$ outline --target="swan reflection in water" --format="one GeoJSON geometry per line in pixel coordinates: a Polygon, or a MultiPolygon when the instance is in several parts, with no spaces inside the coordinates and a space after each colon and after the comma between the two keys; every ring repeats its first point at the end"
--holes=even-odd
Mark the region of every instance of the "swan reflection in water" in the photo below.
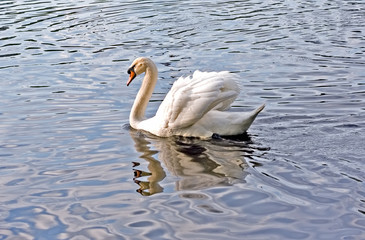
{"type": "Polygon", "coordinates": [[[163,188],[160,183],[166,176],[165,168],[173,175],[178,177],[175,187],[177,191],[182,190],[193,190],[202,189],[215,186],[228,185],[240,182],[243,182],[248,173],[246,170],[248,166],[243,157],[253,155],[254,150],[249,145],[249,135],[242,135],[246,141],[237,141],[218,139],[213,139],[209,141],[203,141],[197,138],[174,137],[166,138],[162,138],[151,135],[145,132],[138,131],[130,128],[130,134],[135,143],[135,149],[141,154],[140,159],[146,160],[148,170],[141,170],[142,166],[140,160],[133,161],[134,180],[139,186],[138,192],[144,195],[151,195],[157,193],[162,192],[163,188]]]}

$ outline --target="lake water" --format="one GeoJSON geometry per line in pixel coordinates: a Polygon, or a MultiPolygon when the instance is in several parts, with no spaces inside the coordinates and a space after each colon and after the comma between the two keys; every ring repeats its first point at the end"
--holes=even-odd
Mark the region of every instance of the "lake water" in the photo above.
{"type": "Polygon", "coordinates": [[[81,1],[51,0],[0,1],[0,239],[285,239],[365,239],[365,110],[365,4],[364,0],[342,1],[327,0],[309,1],[270,0],[224,1],[139,1],[85,0],[81,1]],[[187,76],[197,69],[209,71],[229,70],[240,75],[242,92],[231,111],[249,111],[265,102],[266,106],[246,135],[239,139],[202,141],[197,139],[174,138],[164,139],[131,130],[127,118],[140,83],[139,79],[126,88],[128,65],[138,56],[152,57],[159,69],[159,82],[148,109],[148,116],[155,112],[174,80],[181,76],[187,76]]]}

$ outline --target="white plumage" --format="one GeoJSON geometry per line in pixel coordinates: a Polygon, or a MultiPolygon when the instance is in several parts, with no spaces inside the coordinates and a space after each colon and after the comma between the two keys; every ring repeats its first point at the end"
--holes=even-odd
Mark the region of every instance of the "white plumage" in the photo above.
{"type": "Polygon", "coordinates": [[[209,138],[214,134],[225,135],[236,135],[245,132],[250,126],[258,114],[264,108],[264,104],[251,113],[234,112],[227,111],[238,95],[240,91],[237,82],[238,76],[227,71],[219,72],[205,72],[195,71],[193,76],[185,77],[181,77],[175,82],[158,109],[156,115],[149,119],[145,119],[144,114],[146,107],[151,96],[157,80],[157,69],[154,63],[149,58],[137,58],[132,64],[128,71],[130,78],[127,84],[128,86],[135,77],[135,76],[145,72],[145,76],[132,108],[130,116],[130,123],[133,128],[147,131],[155,135],[162,137],[167,137],[175,135],[209,138]]]}

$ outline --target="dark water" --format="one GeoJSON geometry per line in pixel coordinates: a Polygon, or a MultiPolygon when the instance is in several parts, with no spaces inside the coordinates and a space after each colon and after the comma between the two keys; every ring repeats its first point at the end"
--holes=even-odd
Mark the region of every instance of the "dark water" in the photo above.
{"type": "Polygon", "coordinates": [[[0,239],[365,239],[365,188],[364,184],[365,126],[365,2],[361,0],[347,1],[320,0],[226,1],[54,1],[0,1],[0,239]],[[138,81],[128,88],[126,70],[132,60],[139,56],[149,56],[156,62],[160,71],[160,81],[148,109],[151,116],[175,79],[182,75],[188,75],[196,69],[213,71],[226,70],[238,73],[242,78],[241,86],[243,90],[233,110],[250,111],[265,101],[266,107],[243,140],[202,140],[181,138],[161,139],[130,130],[128,126],[129,111],[139,86],[138,81]]]}

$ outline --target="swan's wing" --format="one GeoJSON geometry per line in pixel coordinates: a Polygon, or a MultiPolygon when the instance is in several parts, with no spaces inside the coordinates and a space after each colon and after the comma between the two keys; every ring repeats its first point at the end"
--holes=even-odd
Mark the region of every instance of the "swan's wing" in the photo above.
{"type": "Polygon", "coordinates": [[[237,76],[228,72],[204,72],[196,71],[193,75],[185,78],[181,77],[175,82],[163,101],[160,106],[156,114],[157,118],[162,121],[164,128],[184,128],[192,125],[202,118],[207,112],[213,109],[220,110],[226,110],[236,98],[239,93],[239,88],[236,82],[237,76]]]}

